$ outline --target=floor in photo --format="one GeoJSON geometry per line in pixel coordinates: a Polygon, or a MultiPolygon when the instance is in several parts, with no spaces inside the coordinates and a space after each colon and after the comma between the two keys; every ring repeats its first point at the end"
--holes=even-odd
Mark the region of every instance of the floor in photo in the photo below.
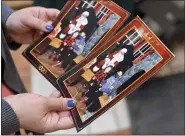
{"type": "Polygon", "coordinates": [[[42,64],[44,66],[51,72],[52,72],[53,75],[57,77],[58,77],[64,73],[64,70],[60,67],[56,66],[57,62],[52,60],[53,59],[49,59],[48,56],[44,55],[40,55],[42,56],[38,56],[37,58],[42,64]]]}

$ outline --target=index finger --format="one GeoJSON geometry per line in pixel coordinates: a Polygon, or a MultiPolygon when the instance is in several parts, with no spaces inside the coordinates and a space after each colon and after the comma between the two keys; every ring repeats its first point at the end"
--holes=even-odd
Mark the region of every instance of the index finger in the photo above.
{"type": "Polygon", "coordinates": [[[59,91],[56,91],[52,92],[52,94],[48,97],[57,98],[61,98],[62,96],[62,95],[59,91]]]}
{"type": "Polygon", "coordinates": [[[60,10],[52,8],[48,9],[46,11],[47,17],[48,15],[49,20],[54,21],[60,13],[60,10]]]}

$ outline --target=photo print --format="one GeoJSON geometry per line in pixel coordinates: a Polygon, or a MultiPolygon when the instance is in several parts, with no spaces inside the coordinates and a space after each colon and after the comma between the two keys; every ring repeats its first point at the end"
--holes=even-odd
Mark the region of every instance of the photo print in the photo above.
{"type": "Polygon", "coordinates": [[[78,131],[82,129],[90,123],[107,110],[117,102],[130,93],[136,88],[153,75],[156,71],[173,58],[173,54],[167,49],[145,25],[140,19],[141,18],[137,17],[113,38],[100,50],[90,56],[87,60],[83,67],[70,73],[74,73],[70,75],[65,79],[59,79],[58,84],[63,93],[68,97],[74,98],[76,100],[77,104],[76,108],[72,111],[73,119],[75,120],[78,131]]]}
{"type": "Polygon", "coordinates": [[[77,65],[82,61],[93,51],[97,49],[111,37],[127,19],[129,15],[127,11],[120,7],[112,1],[106,1],[84,0],[78,1],[69,1],[59,16],[54,31],[53,31],[37,44],[28,49],[24,54],[39,70],[39,66],[45,69],[45,73],[39,71],[43,74],[52,82],[56,82],[55,80],[69,70],[77,65]]]}

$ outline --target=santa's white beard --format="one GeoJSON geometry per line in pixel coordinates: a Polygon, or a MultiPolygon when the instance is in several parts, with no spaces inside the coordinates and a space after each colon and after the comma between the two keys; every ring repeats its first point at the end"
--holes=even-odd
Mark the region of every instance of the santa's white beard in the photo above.
{"type": "Polygon", "coordinates": [[[124,60],[124,55],[120,53],[115,55],[114,54],[114,58],[110,61],[112,62],[110,63],[121,62],[124,60]]]}
{"type": "Polygon", "coordinates": [[[81,17],[75,21],[77,21],[77,23],[75,24],[71,24],[69,25],[70,29],[68,33],[69,34],[71,35],[72,34],[77,31],[81,31],[81,26],[84,26],[88,24],[88,22],[87,18],[86,18],[82,16],[83,17],[81,17]]]}
{"type": "Polygon", "coordinates": [[[124,59],[124,55],[120,54],[117,54],[112,57],[115,57],[111,60],[108,58],[105,59],[105,63],[102,68],[104,69],[110,66],[115,67],[115,63],[118,62],[118,63],[123,61],[124,59]]]}
{"type": "Polygon", "coordinates": [[[84,26],[88,24],[88,22],[87,18],[82,16],[83,17],[81,17],[75,21],[77,21],[76,27],[80,27],[82,24],[84,26]]]}

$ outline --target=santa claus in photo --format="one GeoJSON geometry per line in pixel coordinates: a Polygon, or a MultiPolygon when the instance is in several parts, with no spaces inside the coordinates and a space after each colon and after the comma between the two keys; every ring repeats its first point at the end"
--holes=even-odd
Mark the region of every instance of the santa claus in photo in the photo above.
{"type": "Polygon", "coordinates": [[[66,36],[66,34],[71,35],[75,32],[80,31],[82,31],[87,24],[88,24],[88,20],[87,17],[89,16],[89,12],[88,11],[84,11],[81,15],[76,17],[73,21],[70,21],[70,23],[68,27],[66,27],[60,35],[60,39],[64,39],[66,36]]]}
{"type": "Polygon", "coordinates": [[[74,34],[68,37],[64,40],[64,46],[73,47],[75,45],[75,41],[78,36],[79,36],[79,32],[74,32],[76,33],[72,33],[74,34]]]}
{"type": "Polygon", "coordinates": [[[104,69],[103,70],[110,66],[112,67],[116,67],[118,64],[124,60],[124,56],[127,52],[127,49],[125,48],[122,49],[113,53],[109,55],[103,60],[98,63],[93,69],[93,72],[96,72],[100,70],[100,69],[104,69]]]}

